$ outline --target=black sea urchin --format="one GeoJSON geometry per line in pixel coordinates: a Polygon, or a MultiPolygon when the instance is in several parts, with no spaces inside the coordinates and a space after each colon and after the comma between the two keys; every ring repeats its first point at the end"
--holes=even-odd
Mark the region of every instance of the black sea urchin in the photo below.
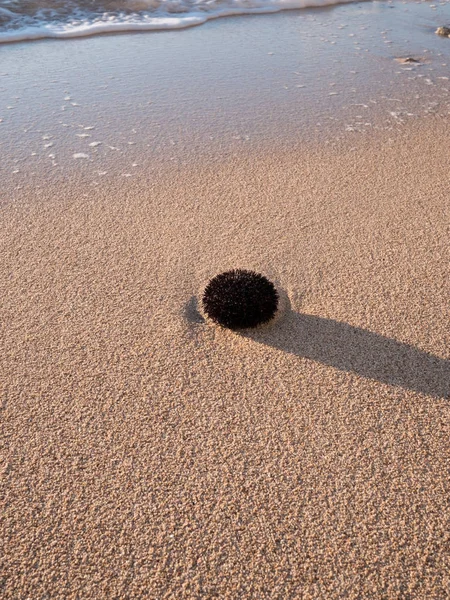
{"type": "Polygon", "coordinates": [[[222,273],[210,280],[205,289],[202,300],[204,311],[211,320],[220,325],[230,329],[251,328],[270,321],[276,313],[278,305],[278,293],[272,282],[262,275],[251,271],[237,269],[222,273]]]}

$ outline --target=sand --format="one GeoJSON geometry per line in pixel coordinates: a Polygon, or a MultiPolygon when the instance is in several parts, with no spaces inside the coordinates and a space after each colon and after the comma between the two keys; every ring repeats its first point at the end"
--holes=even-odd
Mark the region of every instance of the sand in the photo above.
{"type": "Polygon", "coordinates": [[[395,133],[373,135],[334,150],[321,146],[266,154],[244,151],[217,164],[198,159],[194,168],[174,166],[130,179],[110,178],[101,186],[87,186],[78,173],[57,182],[44,178],[3,190],[1,250],[1,375],[3,463],[2,482],[3,599],[205,599],[446,599],[450,593],[449,480],[450,339],[448,121],[434,118],[395,133]],[[291,307],[274,326],[245,337],[205,323],[195,307],[207,278],[229,267],[253,268],[270,276],[288,295],[291,307]]]}

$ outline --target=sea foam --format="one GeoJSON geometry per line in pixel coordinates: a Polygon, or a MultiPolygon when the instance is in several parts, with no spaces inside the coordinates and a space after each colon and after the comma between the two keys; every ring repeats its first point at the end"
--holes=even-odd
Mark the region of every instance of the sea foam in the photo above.
{"type": "Polygon", "coordinates": [[[85,0],[75,0],[71,2],[64,2],[56,0],[51,10],[42,7],[39,0],[6,0],[0,8],[0,43],[51,38],[73,38],[105,33],[180,29],[202,24],[211,19],[234,15],[271,13],[287,10],[318,7],[356,1],[358,0],[120,0],[99,1],[94,2],[85,0]]]}

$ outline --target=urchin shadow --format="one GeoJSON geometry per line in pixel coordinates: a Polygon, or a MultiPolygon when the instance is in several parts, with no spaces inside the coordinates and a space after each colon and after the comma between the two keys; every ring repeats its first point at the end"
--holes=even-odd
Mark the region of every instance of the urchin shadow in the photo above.
{"type": "Polygon", "coordinates": [[[433,355],[401,342],[342,322],[305,314],[289,312],[281,321],[268,331],[246,331],[244,335],[260,343],[274,347],[297,356],[310,359],[346,372],[351,372],[384,383],[438,398],[450,398],[450,361],[433,355]]]}
{"type": "MultiPolygon", "coordinates": [[[[286,295],[282,293],[286,303],[285,310],[281,319],[268,328],[258,328],[236,332],[259,343],[279,349],[299,357],[310,359],[345,372],[351,372],[363,377],[437,398],[450,399],[450,360],[438,357],[409,345],[345,323],[316,316],[298,313],[290,310],[289,301],[286,295]]],[[[193,324],[202,324],[206,322],[199,310],[197,299],[194,295],[184,307],[184,317],[193,324]]]]}

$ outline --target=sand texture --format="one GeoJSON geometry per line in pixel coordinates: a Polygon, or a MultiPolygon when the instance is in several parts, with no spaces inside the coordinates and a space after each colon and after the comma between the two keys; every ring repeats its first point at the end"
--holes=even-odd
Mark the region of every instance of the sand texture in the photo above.
{"type": "Polygon", "coordinates": [[[444,600],[450,596],[449,480],[450,338],[449,232],[450,218],[448,121],[431,120],[415,129],[367,139],[353,150],[299,150],[263,156],[246,151],[219,164],[198,163],[195,169],[172,167],[151,176],[112,180],[101,186],[83,186],[76,176],[57,183],[2,190],[1,281],[1,386],[3,599],[311,599],[444,600]],[[244,337],[206,324],[195,307],[203,284],[218,271],[236,267],[255,269],[276,280],[289,297],[290,309],[274,326],[244,337]]]}

